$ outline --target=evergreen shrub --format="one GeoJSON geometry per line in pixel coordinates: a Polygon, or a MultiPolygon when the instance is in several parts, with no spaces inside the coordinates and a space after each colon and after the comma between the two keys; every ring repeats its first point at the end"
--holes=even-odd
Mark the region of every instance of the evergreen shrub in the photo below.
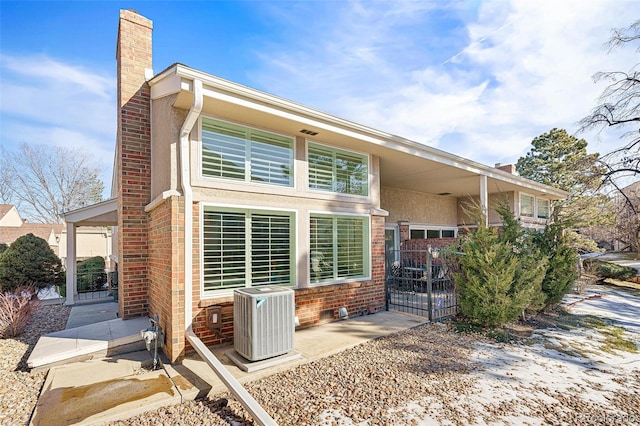
{"type": "Polygon", "coordinates": [[[61,270],[61,262],[45,240],[32,234],[28,234],[20,237],[11,244],[7,250],[0,255],[0,287],[2,292],[12,291],[23,285],[31,285],[39,289],[54,283],[61,270]]]}

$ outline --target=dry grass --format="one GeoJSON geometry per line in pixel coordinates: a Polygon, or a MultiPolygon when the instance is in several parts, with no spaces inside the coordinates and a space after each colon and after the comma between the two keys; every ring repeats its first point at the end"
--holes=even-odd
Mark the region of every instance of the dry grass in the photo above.
{"type": "Polygon", "coordinates": [[[11,292],[0,293],[0,338],[9,338],[17,336],[22,333],[37,307],[40,302],[34,298],[37,292],[36,288],[32,286],[21,286],[11,292]]]}

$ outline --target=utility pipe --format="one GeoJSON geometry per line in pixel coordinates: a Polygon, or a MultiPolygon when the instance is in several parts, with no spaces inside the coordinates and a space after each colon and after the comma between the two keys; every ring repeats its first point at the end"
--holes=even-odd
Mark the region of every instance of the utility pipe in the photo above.
{"type": "Polygon", "coordinates": [[[190,329],[192,322],[192,300],[193,296],[192,287],[192,268],[188,266],[188,262],[192,262],[192,234],[193,210],[192,206],[193,200],[193,194],[190,182],[190,173],[189,136],[200,115],[203,105],[203,86],[202,81],[198,79],[193,79],[193,89],[194,97],[193,104],[187,115],[180,131],[180,164],[181,184],[185,203],[184,210],[184,282],[185,292],[184,296],[185,304],[184,308],[185,322],[185,329],[190,329]]]}
{"type": "Polygon", "coordinates": [[[195,334],[190,325],[186,331],[186,337],[194,349],[207,364],[211,367],[221,380],[250,414],[256,423],[261,426],[278,426],[277,422],[273,419],[241,384],[237,380],[207,347],[195,334]]]}

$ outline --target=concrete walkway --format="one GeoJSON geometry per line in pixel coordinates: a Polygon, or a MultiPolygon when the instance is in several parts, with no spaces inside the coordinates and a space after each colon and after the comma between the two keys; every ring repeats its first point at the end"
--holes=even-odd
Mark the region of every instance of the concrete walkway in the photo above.
{"type": "MultiPolygon", "coordinates": [[[[143,343],[139,332],[150,324],[147,317],[129,320],[112,319],[52,333],[41,338],[28,361],[29,365],[63,362],[64,357],[76,354],[76,360],[85,357],[84,361],[51,367],[40,395],[31,424],[36,425],[60,424],[79,425],[100,424],[130,417],[143,412],[224,391],[225,387],[218,377],[196,353],[188,354],[181,364],[162,363],[159,370],[151,371],[152,359],[150,352],[142,350],[114,355],[109,352],[129,344],[131,349],[143,343]]],[[[426,319],[400,313],[386,311],[295,331],[295,349],[299,356],[286,362],[257,371],[247,372],[235,365],[227,355],[234,348],[230,345],[210,348],[231,374],[243,383],[273,374],[316,359],[334,354],[372,339],[423,324],[426,319]]],[[[107,304],[73,306],[68,324],[77,324],[112,314],[112,307],[107,304]]]]}
{"type": "Polygon", "coordinates": [[[77,304],[72,307],[65,329],[69,329],[106,321],[118,319],[118,304],[114,302],[98,302],[96,303],[89,303],[77,304]]]}

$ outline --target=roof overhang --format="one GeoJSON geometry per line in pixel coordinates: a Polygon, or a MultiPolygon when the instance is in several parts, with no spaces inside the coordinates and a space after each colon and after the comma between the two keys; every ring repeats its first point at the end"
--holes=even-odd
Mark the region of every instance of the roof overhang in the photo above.
{"type": "Polygon", "coordinates": [[[74,210],[65,213],[64,218],[66,223],[72,223],[77,226],[117,226],[118,220],[117,212],[118,204],[118,199],[112,199],[74,210]]]}
{"type": "Polygon", "coordinates": [[[238,122],[250,123],[255,126],[287,134],[315,139],[300,132],[304,129],[316,132],[318,140],[341,147],[375,155],[380,158],[380,186],[412,190],[434,194],[443,194],[456,197],[475,196],[480,194],[480,176],[486,176],[488,193],[522,191],[552,199],[562,199],[568,196],[567,192],[520,177],[426,145],[368,127],[244,86],[195,70],[180,64],[174,64],[150,80],[151,98],[156,99],[175,94],[174,107],[188,110],[193,103],[193,80],[198,79],[203,82],[204,100],[203,114],[238,122]]]}

